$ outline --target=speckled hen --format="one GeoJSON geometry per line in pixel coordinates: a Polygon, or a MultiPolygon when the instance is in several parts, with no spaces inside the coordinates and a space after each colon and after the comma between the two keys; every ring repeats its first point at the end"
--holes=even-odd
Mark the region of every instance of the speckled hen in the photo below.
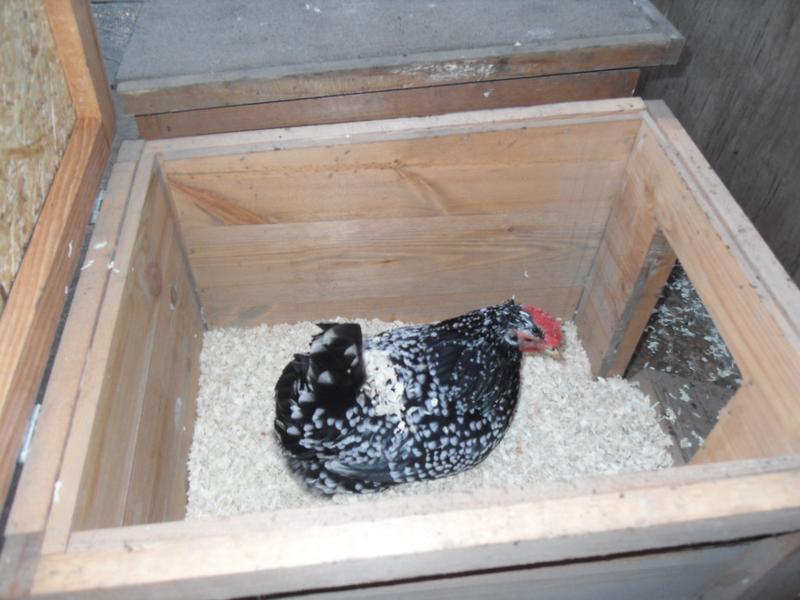
{"type": "Polygon", "coordinates": [[[311,489],[325,494],[375,492],[400,483],[434,479],[461,472],[481,462],[501,440],[513,417],[519,396],[521,352],[545,352],[557,355],[561,340],[560,322],[542,309],[509,301],[434,324],[409,326],[391,330],[363,340],[359,324],[322,323],[321,332],[312,339],[309,354],[297,354],[284,370],[275,387],[276,407],[275,426],[290,467],[311,489]]]}

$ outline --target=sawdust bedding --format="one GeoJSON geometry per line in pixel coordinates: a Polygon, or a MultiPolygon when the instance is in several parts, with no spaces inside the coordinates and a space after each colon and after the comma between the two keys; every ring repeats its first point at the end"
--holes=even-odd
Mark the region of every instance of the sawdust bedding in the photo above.
{"type": "MultiPolygon", "coordinates": [[[[304,351],[317,328],[312,322],[241,329],[220,329],[206,332],[201,357],[201,372],[196,424],[189,460],[189,485],[187,518],[215,517],[326,504],[380,501],[381,498],[469,491],[484,488],[517,489],[545,482],[563,482],[603,474],[652,470],[673,465],[669,450],[672,442],[659,426],[657,413],[648,397],[635,386],[619,378],[591,380],[588,360],[572,323],[564,323],[564,360],[560,362],[540,356],[524,355],[521,394],[517,413],[504,439],[481,465],[464,473],[435,481],[398,486],[380,494],[335,496],[331,499],[310,494],[287,470],[273,428],[274,411],[273,388],[280,373],[295,352],[304,351]]],[[[358,320],[367,336],[402,324],[372,320],[358,320]]]]}

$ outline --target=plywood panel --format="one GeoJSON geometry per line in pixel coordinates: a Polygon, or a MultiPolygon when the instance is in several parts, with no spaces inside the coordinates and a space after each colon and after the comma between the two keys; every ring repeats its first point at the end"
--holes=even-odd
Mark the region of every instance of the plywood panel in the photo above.
{"type": "Polygon", "coordinates": [[[66,297],[66,292],[79,258],[79,250],[90,213],[93,199],[109,152],[99,123],[81,119],[78,123],[70,139],[65,159],[60,166],[26,253],[26,257],[17,275],[17,284],[0,318],[0,498],[6,494],[29,416],[38,392],[66,297]]]}
{"type": "Polygon", "coordinates": [[[0,196],[0,314],[4,307],[27,245],[75,123],[76,115],[44,8],[41,2],[34,0],[9,0],[4,2],[0,14],[0,79],[3,83],[3,102],[0,106],[0,196]]]}

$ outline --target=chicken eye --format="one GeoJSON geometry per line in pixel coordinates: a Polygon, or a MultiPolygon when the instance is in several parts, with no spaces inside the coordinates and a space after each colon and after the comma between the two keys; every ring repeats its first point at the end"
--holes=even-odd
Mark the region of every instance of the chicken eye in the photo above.
{"type": "Polygon", "coordinates": [[[517,333],[513,330],[507,330],[504,335],[504,340],[507,344],[512,345],[518,345],[518,340],[517,333]]]}

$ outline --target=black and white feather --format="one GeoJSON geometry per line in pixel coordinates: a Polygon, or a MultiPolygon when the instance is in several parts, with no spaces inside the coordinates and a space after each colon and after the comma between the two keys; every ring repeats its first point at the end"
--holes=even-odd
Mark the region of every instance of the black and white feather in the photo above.
{"type": "Polygon", "coordinates": [[[460,472],[481,462],[501,440],[513,417],[519,395],[521,355],[514,332],[522,330],[543,338],[530,313],[512,300],[434,324],[403,327],[364,340],[357,324],[320,324],[322,331],[312,339],[309,354],[299,354],[286,366],[275,387],[277,432],[291,468],[312,489],[327,494],[378,491],[399,483],[434,479],[460,472]]]}

